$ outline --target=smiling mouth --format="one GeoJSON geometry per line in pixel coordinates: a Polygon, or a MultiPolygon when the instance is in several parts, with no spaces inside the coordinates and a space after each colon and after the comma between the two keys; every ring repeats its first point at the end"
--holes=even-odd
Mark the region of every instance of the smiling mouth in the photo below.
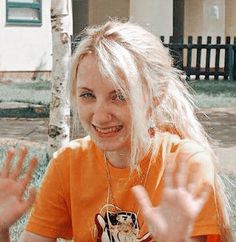
{"type": "Polygon", "coordinates": [[[124,126],[120,125],[104,128],[100,128],[94,125],[92,125],[97,132],[101,134],[110,134],[119,132],[123,127],[124,126]]]}

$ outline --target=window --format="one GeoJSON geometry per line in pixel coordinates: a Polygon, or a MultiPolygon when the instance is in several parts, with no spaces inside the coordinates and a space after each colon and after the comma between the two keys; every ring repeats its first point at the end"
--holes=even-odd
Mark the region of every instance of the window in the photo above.
{"type": "Polygon", "coordinates": [[[7,25],[36,25],[40,26],[42,22],[41,1],[42,0],[6,0],[6,21],[7,25]]]}

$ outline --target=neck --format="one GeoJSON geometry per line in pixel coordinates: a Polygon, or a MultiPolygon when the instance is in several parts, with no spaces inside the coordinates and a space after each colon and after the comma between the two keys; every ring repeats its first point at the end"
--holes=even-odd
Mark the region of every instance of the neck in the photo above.
{"type": "Polygon", "coordinates": [[[129,166],[130,164],[130,151],[128,150],[126,151],[120,151],[122,152],[116,151],[107,151],[105,152],[105,156],[109,163],[113,166],[119,168],[125,168],[129,166]]]}

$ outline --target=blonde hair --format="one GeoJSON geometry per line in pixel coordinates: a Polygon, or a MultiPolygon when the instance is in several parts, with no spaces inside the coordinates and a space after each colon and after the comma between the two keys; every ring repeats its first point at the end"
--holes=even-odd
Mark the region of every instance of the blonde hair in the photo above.
{"type": "MultiPolygon", "coordinates": [[[[154,123],[157,130],[163,131],[167,128],[181,137],[193,140],[199,143],[214,155],[207,136],[195,113],[193,100],[186,86],[181,79],[182,72],[173,67],[172,60],[169,54],[169,50],[165,48],[159,38],[137,25],[127,22],[123,23],[115,20],[108,22],[101,26],[97,26],[88,28],[83,32],[84,37],[75,52],[73,57],[70,88],[72,109],[77,123],[78,110],[77,109],[77,69],[83,57],[88,54],[93,53],[98,60],[99,68],[102,74],[110,79],[119,90],[128,98],[131,112],[132,125],[131,134],[131,151],[130,166],[135,169],[138,165],[138,162],[145,152],[152,149],[154,146],[155,139],[150,138],[147,128],[150,122],[154,123]]],[[[217,184],[216,187],[221,187],[217,184]]]]}

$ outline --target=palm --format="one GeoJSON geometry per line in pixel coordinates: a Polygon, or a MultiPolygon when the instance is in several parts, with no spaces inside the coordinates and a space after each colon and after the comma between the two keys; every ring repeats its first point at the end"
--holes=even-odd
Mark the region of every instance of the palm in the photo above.
{"type": "Polygon", "coordinates": [[[13,160],[14,153],[13,151],[9,151],[5,162],[1,172],[0,179],[0,226],[1,230],[6,229],[12,224],[28,210],[32,204],[35,198],[35,191],[31,189],[28,199],[24,200],[22,197],[26,188],[32,177],[32,174],[35,168],[37,163],[37,159],[32,159],[29,166],[28,170],[25,175],[22,179],[17,179],[20,174],[25,156],[26,156],[27,150],[24,148],[21,150],[19,159],[15,168],[10,171],[12,158],[13,160]]]}
{"type": "Polygon", "coordinates": [[[179,171],[175,177],[177,182],[174,185],[173,177],[168,170],[165,178],[166,182],[166,185],[163,191],[162,201],[158,207],[153,207],[147,193],[143,187],[139,186],[134,188],[134,192],[136,196],[150,231],[155,239],[159,241],[173,242],[184,241],[190,234],[193,223],[205,202],[207,197],[208,186],[205,186],[203,190],[199,193],[198,183],[200,174],[200,167],[195,164],[195,170],[190,180],[186,181],[186,171],[182,163],[179,171]]]}

